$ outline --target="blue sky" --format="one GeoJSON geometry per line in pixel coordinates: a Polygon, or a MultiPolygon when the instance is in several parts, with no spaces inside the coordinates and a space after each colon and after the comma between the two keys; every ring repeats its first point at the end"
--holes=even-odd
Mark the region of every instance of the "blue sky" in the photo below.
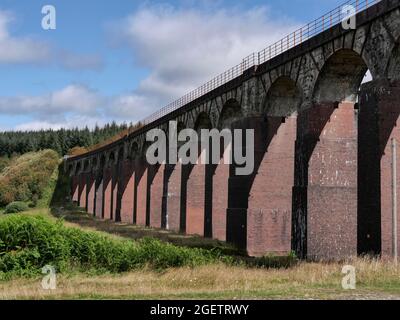
{"type": "Polygon", "coordinates": [[[133,122],[137,121],[228,68],[240,62],[241,58],[252,52],[259,50],[305,23],[340,5],[344,1],[330,0],[263,0],[199,0],[152,1],[112,0],[0,0],[0,97],[0,130],[17,130],[100,125],[111,120],[133,122]],[[56,8],[57,30],[42,30],[42,7],[48,3],[56,8]]]}

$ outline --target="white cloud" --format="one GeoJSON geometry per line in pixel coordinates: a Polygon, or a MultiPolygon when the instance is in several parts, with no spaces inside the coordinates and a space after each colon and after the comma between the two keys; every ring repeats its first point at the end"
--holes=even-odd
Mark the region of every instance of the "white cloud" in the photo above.
{"type": "MultiPolygon", "coordinates": [[[[296,28],[297,24],[279,17],[273,17],[266,7],[258,7],[251,10],[225,9],[214,7],[212,11],[205,11],[201,9],[177,9],[167,6],[152,6],[143,8],[113,25],[113,39],[119,38],[119,45],[127,46],[132,51],[135,63],[149,70],[149,75],[141,81],[138,87],[130,92],[108,97],[83,85],[70,85],[60,90],[44,95],[5,98],[0,97],[0,112],[14,115],[23,114],[32,115],[32,121],[17,127],[17,129],[29,129],[54,128],[100,124],[113,120],[131,122],[139,121],[168,103],[209,80],[214,76],[239,63],[249,53],[260,50],[296,28]]],[[[81,60],[77,57],[70,57],[69,62],[64,63],[72,68],[79,67],[79,63],[90,64],[93,57],[81,60]]]]}
{"type": "Polygon", "coordinates": [[[93,115],[97,113],[98,108],[101,107],[104,102],[100,95],[92,89],[82,85],[70,85],[66,87],[48,94],[35,96],[5,97],[0,97],[0,112],[4,114],[13,115],[30,114],[34,116],[46,117],[59,116],[65,113],[74,113],[82,115],[89,114],[93,115]]]}
{"type": "Polygon", "coordinates": [[[140,84],[138,88],[132,93],[129,106],[125,104],[124,113],[133,116],[142,112],[143,106],[148,110],[155,111],[172,100],[194,89],[218,74],[239,63],[246,56],[254,51],[258,51],[296,29],[298,25],[293,22],[281,17],[274,17],[266,7],[257,7],[250,10],[229,9],[216,9],[209,11],[190,9],[178,9],[168,6],[153,6],[143,8],[128,17],[122,22],[114,26],[114,38],[119,37],[120,43],[129,44],[137,63],[149,69],[151,73],[140,84]]]}
{"type": "Polygon", "coordinates": [[[96,54],[89,54],[75,53],[64,49],[56,48],[48,43],[35,38],[27,37],[16,37],[10,34],[9,30],[9,26],[14,20],[14,16],[9,11],[0,11],[0,64],[41,64],[45,63],[49,65],[57,65],[66,69],[77,70],[87,69],[88,70],[98,70],[102,68],[103,62],[100,56],[96,54]]]}
{"type": "Polygon", "coordinates": [[[27,63],[40,62],[50,58],[50,51],[48,45],[42,42],[28,38],[19,38],[13,37],[8,33],[8,24],[13,21],[13,17],[11,13],[3,11],[0,11],[0,63],[27,63]]]}
{"type": "Polygon", "coordinates": [[[104,65],[104,61],[99,55],[95,54],[78,54],[64,50],[59,50],[57,55],[59,64],[66,69],[73,70],[83,70],[81,69],[98,71],[102,69],[104,65]]]}

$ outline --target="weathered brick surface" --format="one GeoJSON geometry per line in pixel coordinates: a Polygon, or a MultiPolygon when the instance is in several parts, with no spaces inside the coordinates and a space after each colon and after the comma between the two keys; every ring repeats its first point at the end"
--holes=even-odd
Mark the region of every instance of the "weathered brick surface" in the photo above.
{"type": "Polygon", "coordinates": [[[111,193],[112,191],[111,198],[111,220],[116,221],[117,215],[117,207],[118,203],[117,199],[118,195],[118,191],[119,175],[120,175],[119,170],[119,166],[114,166],[112,169],[111,188],[111,193]]]}
{"type": "Polygon", "coordinates": [[[162,208],[164,192],[164,175],[165,165],[154,165],[149,168],[149,182],[148,180],[150,193],[149,195],[150,197],[150,226],[156,228],[161,228],[162,224],[162,220],[163,208],[162,208]]]}
{"type": "Polygon", "coordinates": [[[86,173],[83,173],[79,175],[79,196],[78,203],[80,207],[85,208],[86,208],[87,198],[87,188],[86,173]]]}
{"type": "Polygon", "coordinates": [[[221,163],[216,167],[212,179],[212,206],[211,210],[212,214],[212,237],[222,241],[226,241],[226,220],[228,205],[228,183],[230,171],[230,164],[223,164],[223,159],[221,159],[221,163]]]}
{"type": "Polygon", "coordinates": [[[105,168],[104,171],[103,192],[103,217],[106,221],[111,219],[111,215],[112,195],[112,175],[111,168],[105,168]]]}
{"type": "Polygon", "coordinates": [[[103,198],[104,200],[103,183],[103,175],[101,174],[97,176],[95,184],[95,216],[98,218],[102,218],[103,216],[103,209],[104,205],[103,198]]]}
{"type": "MultiPolygon", "coordinates": [[[[232,129],[254,129],[254,173],[248,176],[242,176],[236,175],[236,164],[231,165],[228,186],[228,199],[227,222],[227,241],[234,244],[239,248],[245,250],[249,249],[248,244],[249,232],[253,232],[252,227],[248,227],[249,220],[248,217],[248,210],[250,189],[267,148],[268,144],[266,124],[264,117],[253,117],[249,118],[245,118],[232,124],[232,129]]],[[[242,154],[244,154],[248,146],[244,138],[241,144],[242,154]]],[[[243,137],[246,135],[243,131],[243,137]]]]}
{"type": "Polygon", "coordinates": [[[136,224],[142,226],[146,226],[147,221],[146,216],[147,218],[147,202],[148,194],[147,196],[148,190],[148,168],[143,160],[137,160],[135,163],[135,170],[136,174],[135,177],[136,199],[136,224]]]}
{"type": "MultiPolygon", "coordinates": [[[[384,150],[381,159],[381,225],[382,235],[381,242],[382,248],[381,248],[383,256],[391,256],[393,251],[392,238],[393,219],[392,208],[392,153],[392,139],[395,139],[397,143],[397,175],[396,179],[397,183],[397,192],[398,196],[397,201],[397,208],[400,208],[400,174],[400,151],[400,127],[399,114],[400,106],[399,102],[400,94],[400,84],[399,86],[390,88],[391,92],[392,93],[381,96],[381,100],[379,103],[381,124],[380,133],[380,144],[384,150]],[[390,135],[387,139],[386,137],[385,131],[391,131],[390,135]],[[390,127],[383,128],[383,126],[388,126],[390,127]]],[[[398,210],[398,219],[397,223],[398,227],[397,234],[400,235],[400,215],[398,210]]],[[[400,240],[398,243],[398,248],[400,249],[400,240]]]]}
{"type": "Polygon", "coordinates": [[[186,213],[186,233],[190,235],[197,235],[204,236],[204,226],[205,204],[205,185],[206,169],[206,165],[202,164],[193,165],[187,181],[187,190],[186,213]]]}
{"type": "MultiPolygon", "coordinates": [[[[359,180],[365,195],[360,194],[362,211],[359,212],[359,231],[360,253],[372,251],[380,253],[384,256],[391,256],[393,251],[392,240],[393,231],[392,214],[392,139],[396,139],[398,145],[397,156],[397,191],[400,197],[400,160],[399,156],[400,144],[399,116],[400,112],[399,104],[400,94],[400,82],[390,82],[382,80],[372,82],[364,86],[361,94],[360,109],[360,149],[365,153],[360,155],[361,162],[359,180]],[[372,193],[367,189],[375,191],[372,193]],[[365,174],[368,169],[368,175],[365,174]]],[[[400,234],[400,215],[398,221],[398,234],[400,234]]],[[[400,208],[399,197],[397,206],[400,208]]]]}
{"type": "Polygon", "coordinates": [[[79,177],[74,175],[71,180],[71,193],[72,201],[74,202],[78,202],[79,200],[79,177]]]}
{"type": "Polygon", "coordinates": [[[121,197],[120,212],[120,216],[121,222],[128,223],[134,223],[133,213],[134,215],[134,206],[135,204],[134,199],[134,195],[135,175],[133,163],[131,160],[125,160],[122,164],[122,172],[119,180],[118,189],[119,187],[118,197],[121,197]]]}
{"type": "Polygon", "coordinates": [[[339,259],[349,257],[357,254],[357,137],[354,105],[350,103],[342,103],[336,109],[334,104],[317,105],[308,110],[308,133],[307,140],[309,144],[310,158],[308,163],[307,212],[307,254],[309,258],[326,259],[339,259]]]}
{"type": "Polygon", "coordinates": [[[95,204],[94,206],[95,196],[95,181],[94,177],[92,173],[89,173],[87,177],[87,212],[90,214],[94,214],[94,210],[95,204]]]}
{"type": "Polygon", "coordinates": [[[166,165],[167,194],[166,215],[167,224],[167,230],[180,231],[181,205],[182,198],[181,196],[182,190],[181,186],[182,176],[182,166],[180,163],[176,165],[166,165]]]}
{"type": "Polygon", "coordinates": [[[248,252],[252,255],[264,255],[268,253],[281,254],[286,254],[290,252],[291,248],[291,224],[292,192],[294,177],[294,149],[296,133],[296,117],[289,117],[283,124],[281,118],[270,118],[265,125],[267,130],[268,150],[264,155],[259,165],[250,190],[249,197],[247,231],[248,236],[247,241],[248,252]]]}

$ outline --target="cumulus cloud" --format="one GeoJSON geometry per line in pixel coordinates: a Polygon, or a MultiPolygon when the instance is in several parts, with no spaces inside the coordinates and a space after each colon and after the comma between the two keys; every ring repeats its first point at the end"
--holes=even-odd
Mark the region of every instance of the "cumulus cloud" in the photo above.
{"type": "Polygon", "coordinates": [[[100,71],[104,67],[104,63],[103,58],[96,54],[78,54],[65,50],[58,50],[56,63],[59,63],[63,68],[70,70],[83,70],[81,69],[87,70],[100,71]]]}
{"type": "Polygon", "coordinates": [[[132,50],[136,63],[149,69],[149,74],[132,94],[131,98],[125,97],[125,101],[130,101],[128,109],[128,104],[123,108],[128,115],[135,116],[146,105],[146,111],[150,110],[155,111],[172,100],[194,89],[214,76],[239,63],[246,56],[251,53],[262,49],[297,28],[298,24],[281,17],[274,17],[267,7],[257,7],[249,10],[229,9],[215,9],[211,11],[206,11],[199,9],[179,9],[169,6],[154,6],[142,8],[113,27],[114,31],[114,39],[118,36],[121,43],[128,44],[132,50]]]}
{"type": "MultiPolygon", "coordinates": [[[[71,85],[46,95],[4,98],[0,97],[0,112],[10,114],[33,114],[33,121],[20,125],[17,129],[57,128],[69,126],[81,126],[99,124],[113,120],[131,122],[138,121],[175,99],[201,85],[216,75],[237,64],[250,53],[260,50],[298,27],[295,22],[278,17],[274,17],[266,7],[258,7],[250,10],[222,9],[214,6],[212,11],[189,8],[179,9],[169,6],[145,6],[123,19],[112,24],[112,39],[117,39],[118,46],[124,46],[131,50],[133,60],[139,67],[148,69],[148,74],[132,92],[121,93],[114,96],[106,96],[86,86],[80,85],[71,85]]],[[[82,63],[86,64],[84,59],[72,57],[68,63],[72,69],[82,63]]],[[[85,61],[92,61],[93,56],[85,61]]]]}
{"type": "Polygon", "coordinates": [[[98,108],[102,106],[103,100],[101,96],[95,91],[83,85],[70,85],[58,90],[45,95],[10,97],[0,97],[0,112],[4,114],[13,115],[29,114],[31,115],[43,117],[59,116],[65,113],[74,113],[82,115],[94,115],[98,113],[98,108]]]}
{"type": "Polygon", "coordinates": [[[28,37],[16,37],[10,34],[9,30],[9,26],[14,20],[14,15],[10,12],[0,10],[0,64],[41,64],[43,63],[57,65],[66,69],[77,70],[98,70],[102,68],[103,62],[100,56],[96,54],[80,54],[63,49],[54,47],[48,43],[35,38],[35,39],[28,37]]]}
{"type": "Polygon", "coordinates": [[[17,38],[10,35],[8,29],[9,24],[15,19],[10,12],[0,11],[0,63],[27,63],[40,62],[50,58],[50,51],[48,45],[42,42],[28,38],[17,38]]]}

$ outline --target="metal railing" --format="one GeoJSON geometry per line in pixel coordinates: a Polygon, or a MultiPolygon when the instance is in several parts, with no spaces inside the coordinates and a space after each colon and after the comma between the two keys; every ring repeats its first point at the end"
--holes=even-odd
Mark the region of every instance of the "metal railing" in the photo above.
{"type": "Polygon", "coordinates": [[[259,52],[250,54],[239,64],[219,75],[201,86],[178,99],[161,109],[140,121],[140,125],[128,131],[128,135],[178,109],[223,85],[242,75],[246,70],[266,62],[296,46],[340,23],[348,16],[342,13],[343,7],[347,5],[353,6],[356,14],[365,10],[381,1],[382,0],[349,0],[331,11],[290,34],[259,52]]]}
{"type": "Polygon", "coordinates": [[[341,10],[346,6],[353,6],[356,14],[363,11],[381,1],[382,0],[349,0],[326,14],[297,30],[271,45],[257,53],[253,53],[243,59],[241,63],[219,75],[201,86],[178,99],[139,122],[143,125],[149,124],[176,110],[219,87],[242,75],[244,71],[268,61],[279,55],[342,22],[347,16],[341,10]]]}

